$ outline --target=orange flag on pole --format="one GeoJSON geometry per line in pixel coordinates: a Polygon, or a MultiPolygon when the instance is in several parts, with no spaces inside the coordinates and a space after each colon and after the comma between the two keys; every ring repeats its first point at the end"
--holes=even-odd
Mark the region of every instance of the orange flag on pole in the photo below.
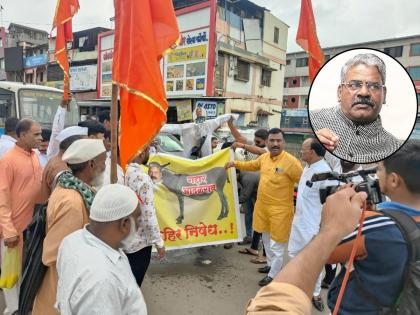
{"type": "Polygon", "coordinates": [[[171,0],[114,0],[115,12],[115,32],[112,77],[113,83],[120,87],[120,105],[121,109],[119,143],[121,163],[123,167],[139,153],[159,131],[161,127],[166,121],[166,112],[168,107],[161,73],[160,60],[165,52],[177,42],[180,36],[174,8],[171,0]]]}
{"type": "Polygon", "coordinates": [[[53,29],[57,27],[57,32],[55,46],[55,57],[57,62],[63,71],[64,73],[64,99],[68,100],[70,91],[69,84],[69,66],[67,56],[67,42],[73,41],[72,26],[72,17],[76,14],[79,9],[79,5],[78,0],[58,0],[57,3],[55,14],[53,22],[53,29]]]}
{"type": "Polygon", "coordinates": [[[299,24],[296,39],[297,44],[301,46],[309,55],[308,61],[309,69],[309,77],[312,82],[316,74],[322,65],[324,61],[324,56],[322,51],[317,37],[315,20],[312,7],[311,0],[301,0],[301,8],[299,24]]]}

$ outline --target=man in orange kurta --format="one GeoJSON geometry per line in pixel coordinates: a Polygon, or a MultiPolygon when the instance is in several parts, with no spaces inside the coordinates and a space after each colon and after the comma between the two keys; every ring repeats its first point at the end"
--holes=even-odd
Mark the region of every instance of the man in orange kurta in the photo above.
{"type": "MultiPolygon", "coordinates": [[[[35,204],[39,201],[40,197],[42,169],[39,160],[38,156],[33,149],[38,148],[42,140],[41,131],[41,126],[33,120],[27,119],[23,119],[17,124],[16,131],[18,139],[14,148],[7,152],[0,161],[0,217],[1,239],[1,251],[2,257],[4,257],[5,247],[12,248],[18,246],[22,247],[22,233],[30,222],[32,218],[35,204]]],[[[15,285],[11,290],[4,289],[4,293],[6,302],[6,309],[4,314],[11,314],[18,309],[18,296],[19,286],[15,285]]]]}
{"type": "Polygon", "coordinates": [[[42,261],[48,268],[40,288],[35,299],[32,315],[59,315],[58,311],[54,307],[56,300],[58,276],[56,266],[58,250],[62,240],[68,235],[75,231],[84,227],[88,222],[90,205],[93,200],[94,192],[93,186],[99,184],[103,176],[105,170],[106,150],[102,140],[92,139],[80,139],[73,142],[64,153],[61,159],[66,162],[71,171],[65,172],[59,177],[58,182],[49,199],[47,210],[47,219],[46,236],[43,243],[43,248],[42,261]]]}

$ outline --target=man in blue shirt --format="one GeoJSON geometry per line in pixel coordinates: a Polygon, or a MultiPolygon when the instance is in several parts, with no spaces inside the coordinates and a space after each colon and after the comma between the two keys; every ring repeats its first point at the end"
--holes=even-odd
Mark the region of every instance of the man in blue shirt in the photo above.
{"type": "MultiPolygon", "coordinates": [[[[357,246],[356,259],[354,263],[354,269],[351,273],[340,308],[340,315],[361,314],[377,314],[380,307],[392,307],[395,303],[402,290],[404,279],[404,272],[408,258],[408,252],[407,245],[401,232],[393,220],[377,211],[367,211],[363,226],[361,239],[357,246]]],[[[409,140],[399,151],[379,163],[377,171],[381,191],[390,198],[392,202],[385,202],[378,205],[378,209],[390,209],[396,211],[401,211],[411,216],[420,224],[420,140],[409,140]]],[[[357,231],[355,231],[343,239],[330,258],[329,263],[347,263],[357,231]]],[[[330,310],[334,308],[346,269],[344,264],[342,270],[331,286],[328,296],[328,302],[330,310]]]]}

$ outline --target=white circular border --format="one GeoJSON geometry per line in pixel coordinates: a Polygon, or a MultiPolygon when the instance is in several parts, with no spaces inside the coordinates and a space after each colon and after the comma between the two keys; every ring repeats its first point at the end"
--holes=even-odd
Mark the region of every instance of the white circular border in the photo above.
{"type": "Polygon", "coordinates": [[[329,60],[318,73],[311,86],[309,94],[309,104],[308,109],[312,110],[332,107],[338,105],[337,96],[337,91],[340,81],[341,68],[349,59],[358,54],[365,53],[371,53],[376,55],[382,59],[386,66],[386,84],[387,90],[386,103],[382,105],[380,114],[382,121],[383,127],[399,139],[405,141],[410,135],[416,122],[417,112],[417,98],[415,88],[409,75],[401,65],[400,63],[384,53],[373,49],[354,49],[338,54],[329,60]]]}

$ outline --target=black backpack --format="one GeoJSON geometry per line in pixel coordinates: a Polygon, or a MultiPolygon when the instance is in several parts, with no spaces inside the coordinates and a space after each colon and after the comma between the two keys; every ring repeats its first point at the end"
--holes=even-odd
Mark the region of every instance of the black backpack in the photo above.
{"type": "Polygon", "coordinates": [[[377,306],[379,311],[378,314],[385,315],[420,315],[420,228],[412,217],[401,211],[397,211],[390,209],[381,209],[380,212],[391,218],[396,223],[404,238],[408,248],[408,260],[404,271],[403,288],[399,296],[392,307],[385,307],[379,302],[375,296],[365,290],[360,280],[356,275],[357,288],[358,287],[360,293],[377,306]]]}

